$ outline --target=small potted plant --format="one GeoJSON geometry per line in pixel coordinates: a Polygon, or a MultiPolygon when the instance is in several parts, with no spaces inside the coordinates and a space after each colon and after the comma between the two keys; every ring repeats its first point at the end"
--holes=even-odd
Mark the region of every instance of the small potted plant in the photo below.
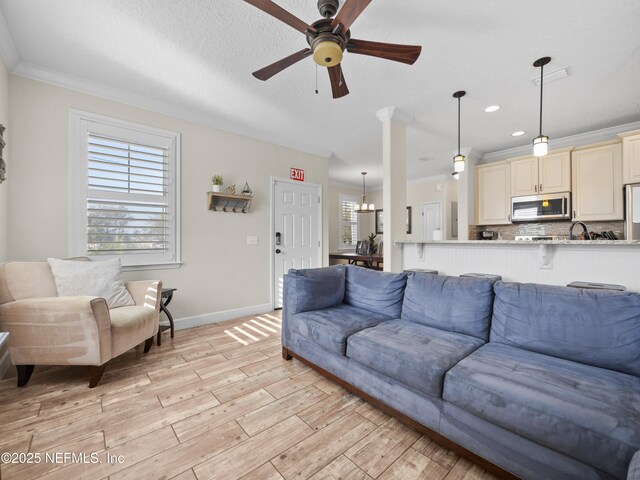
{"type": "Polygon", "coordinates": [[[221,175],[214,175],[212,178],[212,191],[215,192],[219,192],[221,191],[221,187],[223,184],[223,179],[221,175]]]}

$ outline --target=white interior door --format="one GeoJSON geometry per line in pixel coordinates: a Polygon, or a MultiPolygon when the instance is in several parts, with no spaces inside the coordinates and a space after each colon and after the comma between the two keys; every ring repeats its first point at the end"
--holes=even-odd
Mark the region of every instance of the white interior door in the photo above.
{"type": "Polygon", "coordinates": [[[314,268],[318,267],[321,253],[319,230],[320,206],[320,186],[274,180],[273,188],[274,236],[272,243],[274,260],[273,278],[274,292],[274,308],[282,308],[283,276],[291,269],[314,268]]]}
{"type": "MultiPolygon", "coordinates": [[[[428,241],[433,240],[433,231],[438,227],[442,232],[442,208],[440,202],[433,202],[429,203],[422,204],[423,240],[428,241]]],[[[443,233],[443,240],[444,238],[444,231],[443,233]]]]}

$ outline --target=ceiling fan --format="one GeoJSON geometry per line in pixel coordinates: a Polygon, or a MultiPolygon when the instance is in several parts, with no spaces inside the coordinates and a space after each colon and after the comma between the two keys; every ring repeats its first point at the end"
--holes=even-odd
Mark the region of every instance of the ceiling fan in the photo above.
{"type": "Polygon", "coordinates": [[[350,27],[372,0],[346,0],[338,13],[339,0],[318,0],[318,9],[323,18],[309,25],[270,0],[243,0],[258,8],[299,31],[305,35],[310,48],[306,48],[295,53],[253,73],[254,77],[265,81],[283,70],[311,55],[318,66],[327,67],[332,88],[333,98],[341,98],[349,93],[340,64],[345,50],[350,53],[373,56],[413,65],[421,53],[421,46],[401,45],[360,40],[351,38],[350,27]]]}

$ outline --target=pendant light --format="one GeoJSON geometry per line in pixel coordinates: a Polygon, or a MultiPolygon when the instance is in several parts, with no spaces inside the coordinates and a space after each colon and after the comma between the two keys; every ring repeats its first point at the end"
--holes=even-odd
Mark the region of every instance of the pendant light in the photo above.
{"type": "Polygon", "coordinates": [[[373,213],[375,210],[375,204],[366,204],[366,194],[365,177],[368,172],[361,172],[363,179],[363,184],[362,203],[356,207],[356,213],[373,213]]]}
{"type": "Polygon", "coordinates": [[[461,154],[460,149],[460,98],[466,95],[466,91],[456,91],[452,96],[458,100],[458,154],[453,158],[454,164],[454,173],[463,172],[465,168],[465,156],[461,154]]]}
{"type": "Polygon", "coordinates": [[[539,157],[547,155],[549,137],[542,134],[542,119],[543,97],[543,86],[544,66],[548,64],[551,60],[551,57],[542,57],[533,63],[534,68],[540,67],[541,71],[540,78],[540,103],[539,126],[539,136],[533,139],[533,153],[535,157],[539,157]]]}

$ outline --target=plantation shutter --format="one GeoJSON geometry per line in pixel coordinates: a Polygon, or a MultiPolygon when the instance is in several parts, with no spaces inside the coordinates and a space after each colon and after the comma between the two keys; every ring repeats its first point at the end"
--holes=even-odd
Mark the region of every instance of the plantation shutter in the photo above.
{"type": "Polygon", "coordinates": [[[87,227],[87,253],[97,255],[104,254],[113,255],[132,254],[154,254],[170,252],[171,232],[169,205],[168,153],[166,149],[150,145],[139,144],[88,133],[87,145],[88,165],[87,227]]]}
{"type": "Polygon", "coordinates": [[[340,239],[340,244],[341,248],[352,248],[356,247],[358,236],[358,222],[356,210],[358,205],[357,199],[346,196],[340,196],[340,226],[339,231],[341,236],[340,239]]]}

